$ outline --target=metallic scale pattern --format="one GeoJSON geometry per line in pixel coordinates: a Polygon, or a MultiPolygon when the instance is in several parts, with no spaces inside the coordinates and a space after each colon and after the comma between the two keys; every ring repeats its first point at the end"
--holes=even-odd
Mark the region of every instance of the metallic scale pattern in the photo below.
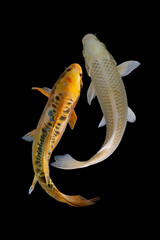
{"type": "Polygon", "coordinates": [[[23,139],[27,141],[33,141],[32,150],[32,159],[34,172],[35,174],[33,182],[29,190],[29,194],[32,192],[37,182],[37,181],[48,194],[55,199],[61,202],[66,203],[72,206],[79,207],[87,206],[94,204],[97,199],[92,199],[88,200],[78,195],[74,196],[65,195],[58,190],[52,181],[50,177],[49,170],[49,163],[52,152],[55,148],[59,142],[65,130],[68,122],[72,129],[74,128],[77,118],[76,114],[74,110],[79,97],[82,84],[82,70],[79,64],[73,64],[69,66],[61,76],[54,86],[52,90],[48,88],[33,88],[38,90],[48,97],[48,101],[40,118],[37,128],[24,136],[23,139]]]}
{"type": "Polygon", "coordinates": [[[103,118],[99,125],[100,128],[106,124],[107,128],[106,137],[102,146],[98,152],[92,157],[89,160],[81,162],[74,159],[68,154],[61,156],[55,156],[56,162],[52,164],[53,166],[64,169],[73,169],[85,167],[98,163],[104,160],[110,156],[115,150],[118,146],[123,136],[126,127],[127,119],[129,122],[133,122],[136,120],[136,116],[130,108],[128,108],[127,99],[125,88],[121,77],[127,75],[137,67],[140,65],[138,61],[131,61],[125,62],[117,66],[116,62],[110,53],[109,53],[104,44],[99,41],[95,35],[91,34],[87,34],[82,41],[84,49],[83,50],[83,54],[85,61],[86,69],[88,73],[92,80],[89,88],[87,94],[88,103],[91,104],[92,99],[97,96],[99,103],[103,113],[103,118]]]}

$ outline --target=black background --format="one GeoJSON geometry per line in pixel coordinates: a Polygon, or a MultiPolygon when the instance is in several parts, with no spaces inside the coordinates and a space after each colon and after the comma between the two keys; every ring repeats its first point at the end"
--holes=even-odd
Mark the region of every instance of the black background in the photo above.
{"type": "Polygon", "coordinates": [[[106,217],[106,221],[110,223],[114,220],[121,221],[125,218],[125,224],[136,219],[135,228],[139,228],[142,220],[147,215],[146,211],[147,203],[146,189],[149,185],[147,170],[148,164],[144,155],[144,132],[145,98],[142,94],[145,94],[144,83],[149,77],[147,73],[148,53],[146,49],[149,30],[147,12],[137,4],[131,12],[130,6],[123,12],[117,6],[116,13],[112,10],[104,10],[102,6],[97,10],[91,11],[89,15],[84,11],[77,11],[78,5],[73,10],[61,12],[59,8],[55,8],[53,13],[37,9],[27,11],[23,9],[18,16],[14,16],[16,20],[11,26],[11,36],[13,40],[11,46],[13,53],[10,59],[14,62],[13,73],[15,77],[14,85],[17,91],[15,117],[17,126],[16,131],[15,147],[17,160],[16,161],[18,172],[17,177],[21,176],[21,180],[17,179],[18,191],[23,202],[23,217],[39,218],[43,216],[54,216],[53,226],[57,218],[63,225],[69,216],[73,216],[71,224],[75,223],[79,217],[84,217],[82,225],[89,222],[95,226],[101,218],[106,217]],[[76,125],[73,131],[68,126],[58,145],[52,154],[50,162],[54,161],[54,156],[68,153],[78,160],[84,161],[88,159],[99,150],[105,138],[105,127],[99,129],[98,125],[102,117],[102,113],[96,98],[89,107],[86,95],[91,80],[86,73],[82,51],[82,37],[88,33],[94,33],[104,43],[118,64],[128,60],[137,60],[142,64],[129,75],[123,78],[128,98],[128,104],[135,113],[137,118],[135,124],[127,123],[126,130],[118,148],[109,158],[98,164],[86,168],[74,170],[63,170],[50,167],[50,175],[57,188],[62,192],[69,195],[75,195],[79,194],[86,198],[100,197],[100,201],[92,206],[84,208],[74,208],[66,204],[61,203],[53,199],[37,184],[32,194],[28,196],[28,191],[34,176],[32,165],[32,144],[21,140],[22,136],[35,128],[48,99],[37,91],[30,90],[34,87],[52,87],[66,67],[73,63],[79,63],[83,70],[83,86],[80,98],[75,110],[78,117],[76,125]],[[103,9],[102,14],[96,15],[99,9],[103,9]]]}
{"type": "MultiPolygon", "coordinates": [[[[45,105],[47,101],[46,97],[36,91],[30,90],[34,86],[41,87],[45,86],[52,88],[60,75],[70,64],[77,62],[83,67],[83,86],[80,98],[75,110],[77,114],[78,118],[75,128],[73,131],[68,126],[59,144],[53,153],[51,159],[52,162],[55,155],[68,153],[77,159],[82,161],[88,159],[99,150],[105,138],[105,127],[98,129],[98,125],[102,117],[102,114],[97,99],[93,101],[90,107],[87,102],[86,94],[91,80],[87,75],[82,54],[82,46],[81,39],[88,32],[82,31],[75,31],[72,38],[71,31],[66,31],[59,33],[56,37],[45,29],[43,32],[40,26],[29,30],[26,25],[26,30],[25,39],[22,51],[25,56],[24,69],[22,73],[23,103],[23,123],[22,135],[35,128],[45,105]]],[[[137,190],[139,191],[138,183],[139,181],[139,160],[137,157],[137,146],[135,140],[139,131],[140,117],[140,105],[139,101],[140,93],[136,86],[141,79],[143,66],[143,53],[140,47],[141,42],[138,35],[133,41],[131,35],[120,41],[112,37],[108,37],[108,31],[90,31],[96,33],[98,38],[105,43],[107,47],[119,64],[127,60],[137,60],[141,62],[141,66],[128,76],[123,79],[127,92],[129,105],[133,110],[137,117],[137,121],[133,124],[128,123],[125,134],[118,148],[111,157],[102,163],[83,169],[68,171],[60,170],[50,167],[50,173],[53,181],[61,191],[67,194],[80,194],[87,197],[99,196],[103,199],[97,205],[106,205],[106,201],[113,204],[113,202],[123,204],[127,203],[128,207],[133,203],[133,198],[135,202],[139,201],[137,190]]],[[[27,192],[32,181],[33,175],[31,156],[31,143],[22,141],[21,146],[25,155],[24,187],[24,201],[34,201],[38,199],[41,201],[52,201],[57,206],[65,205],[52,200],[37,184],[34,192],[29,197],[27,192]]]]}

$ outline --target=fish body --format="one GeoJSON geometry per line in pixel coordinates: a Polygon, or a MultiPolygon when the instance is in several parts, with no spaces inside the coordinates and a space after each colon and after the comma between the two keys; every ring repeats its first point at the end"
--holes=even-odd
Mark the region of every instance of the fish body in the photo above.
{"type": "Polygon", "coordinates": [[[100,162],[104,160],[110,156],[115,150],[118,146],[123,136],[126,126],[127,120],[133,123],[136,119],[136,117],[132,110],[128,106],[127,97],[124,85],[122,80],[122,76],[126,76],[137,67],[139,66],[139,62],[135,61],[131,61],[125,62],[118,66],[117,65],[115,60],[106,48],[104,44],[99,41],[93,34],[87,34],[82,41],[84,49],[83,50],[83,55],[85,60],[86,70],[92,81],[89,87],[87,94],[87,98],[89,105],[96,95],[103,113],[103,117],[99,125],[101,127],[107,124],[107,129],[105,141],[99,151],[92,157],[89,160],[81,162],[74,159],[68,154],[61,156],[56,156],[55,159],[56,161],[53,166],[65,169],[72,169],[86,167],[100,162]]]}
{"type": "Polygon", "coordinates": [[[49,163],[52,152],[55,148],[60,140],[65,130],[68,122],[73,130],[77,117],[74,110],[79,97],[82,84],[82,70],[79,64],[73,64],[67,68],[53,87],[53,89],[51,90],[47,88],[39,89],[41,88],[33,88],[40,91],[48,97],[48,101],[41,116],[36,129],[29,133],[24,136],[23,139],[29,141],[33,140],[32,151],[32,157],[33,167],[35,175],[32,185],[29,191],[30,194],[33,190],[37,181],[48,194],[52,197],[61,202],[67,203],[67,204],[78,207],[92,205],[95,201],[95,199],[91,200],[88,200],[78,195],[76,196],[69,196],[62,193],[58,190],[52,181],[50,177],[49,170],[49,163]]]}

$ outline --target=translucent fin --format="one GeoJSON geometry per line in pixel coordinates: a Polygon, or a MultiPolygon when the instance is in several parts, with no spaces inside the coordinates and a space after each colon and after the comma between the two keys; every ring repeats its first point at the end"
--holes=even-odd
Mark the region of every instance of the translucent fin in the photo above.
{"type": "Polygon", "coordinates": [[[28,191],[29,196],[30,195],[34,189],[34,186],[31,185],[28,191]]]}
{"type": "Polygon", "coordinates": [[[89,206],[95,204],[95,202],[99,200],[99,198],[93,198],[88,200],[83,197],[79,195],[72,196],[66,195],[61,193],[61,194],[64,198],[66,201],[66,203],[72,206],[77,207],[82,207],[89,206]]]}
{"type": "Polygon", "coordinates": [[[128,112],[127,121],[132,123],[136,121],[136,116],[132,110],[128,107],[128,112]]]}
{"type": "Polygon", "coordinates": [[[37,182],[37,178],[35,174],[32,184],[29,189],[28,194],[31,194],[34,189],[37,182]]]}
{"type": "Polygon", "coordinates": [[[79,195],[72,196],[66,195],[60,192],[52,182],[50,178],[49,181],[49,186],[46,185],[44,186],[43,187],[48,194],[52,197],[58,201],[68,204],[75,207],[83,207],[95,204],[96,201],[100,199],[98,198],[93,198],[88,200],[79,195]]]}
{"type": "MultiPolygon", "coordinates": [[[[128,107],[128,112],[127,121],[132,123],[136,121],[136,116],[132,110],[128,107]]],[[[106,124],[104,116],[103,116],[101,121],[98,126],[98,128],[105,126],[106,124]]]]}
{"type": "Polygon", "coordinates": [[[48,97],[49,97],[51,90],[50,88],[45,87],[41,88],[37,87],[32,87],[32,89],[40,91],[42,94],[48,97]]]}
{"type": "Polygon", "coordinates": [[[136,68],[141,64],[137,61],[127,61],[117,66],[117,70],[118,70],[121,76],[122,77],[127,75],[132,72],[135,68],[136,68]]]}
{"type": "Polygon", "coordinates": [[[87,100],[89,105],[91,105],[92,100],[96,97],[96,94],[95,89],[92,82],[91,82],[87,92],[87,100]]]}
{"type": "Polygon", "coordinates": [[[84,162],[82,162],[78,161],[73,158],[68,154],[64,154],[66,155],[59,155],[54,157],[54,158],[56,162],[51,163],[51,165],[57,168],[66,169],[75,169],[79,168],[84,167],[85,163],[84,165],[84,162]]]}
{"type": "Polygon", "coordinates": [[[103,116],[101,121],[98,126],[98,128],[102,127],[106,125],[106,122],[104,116],[103,116]]]}
{"type": "Polygon", "coordinates": [[[34,136],[35,136],[36,129],[33,130],[22,137],[22,139],[26,141],[31,142],[34,140],[34,136]]]}

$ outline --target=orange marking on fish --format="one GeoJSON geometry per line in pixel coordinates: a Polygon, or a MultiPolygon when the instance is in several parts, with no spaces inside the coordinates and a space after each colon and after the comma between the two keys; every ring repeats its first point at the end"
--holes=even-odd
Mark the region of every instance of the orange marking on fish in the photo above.
{"type": "Polygon", "coordinates": [[[68,68],[66,69],[59,79],[55,84],[51,90],[47,88],[39,89],[41,88],[33,88],[41,91],[44,95],[48,96],[48,101],[38,123],[36,130],[29,133],[24,136],[23,139],[29,141],[33,141],[32,153],[32,157],[33,167],[35,175],[32,185],[29,191],[29,195],[33,190],[37,181],[48,194],[55,199],[61,202],[63,202],[76,207],[88,206],[94,204],[97,199],[92,199],[88,200],[78,195],[74,196],[65,195],[58,190],[52,181],[49,175],[49,162],[52,152],[55,148],[60,140],[63,134],[68,122],[71,128],[73,129],[77,119],[74,109],[78,100],[80,93],[82,82],[81,76],[82,74],[82,70],[79,64],[73,64],[68,68]]]}
{"type": "Polygon", "coordinates": [[[66,77],[67,81],[71,83],[72,81],[71,77],[67,76],[69,77],[66,77]]]}

